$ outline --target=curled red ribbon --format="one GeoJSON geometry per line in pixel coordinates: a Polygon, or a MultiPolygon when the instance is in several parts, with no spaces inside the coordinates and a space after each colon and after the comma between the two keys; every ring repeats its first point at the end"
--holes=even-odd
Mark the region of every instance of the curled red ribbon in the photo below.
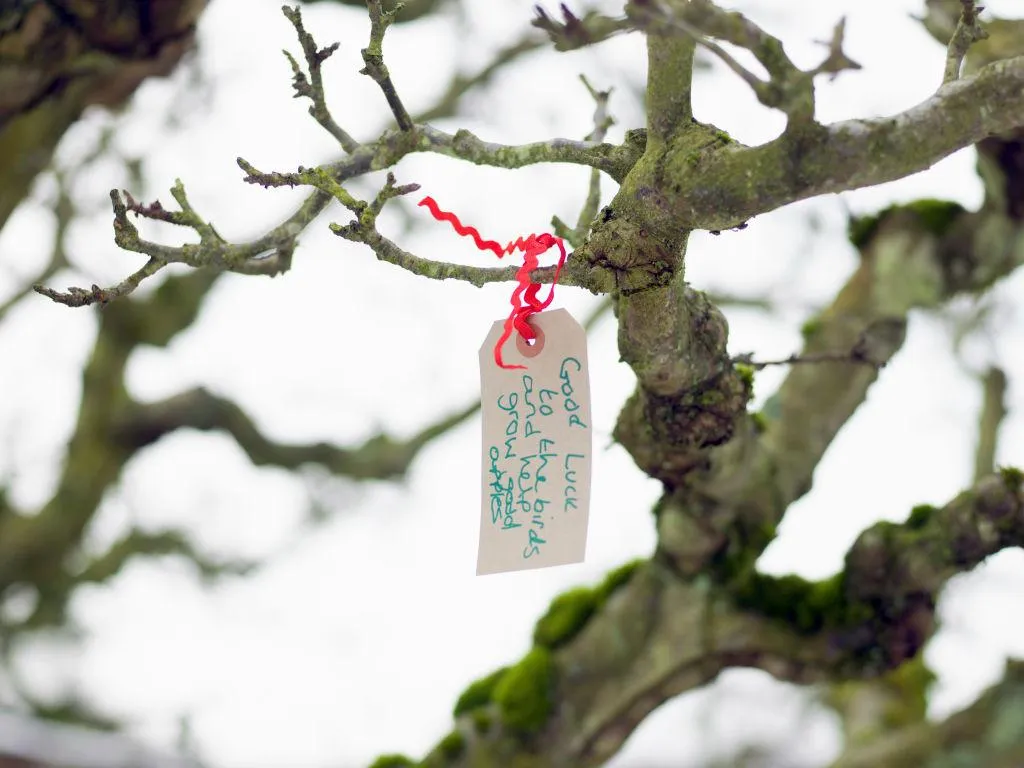
{"type": "Polygon", "coordinates": [[[524,239],[520,237],[503,247],[496,241],[483,239],[474,227],[463,225],[453,213],[442,211],[432,197],[428,196],[419,201],[419,205],[426,206],[436,220],[450,222],[459,235],[472,237],[478,249],[492,251],[499,259],[520,249],[524,254],[524,262],[515,275],[518,283],[511,297],[512,310],[504,325],[504,330],[494,349],[494,356],[497,366],[506,369],[523,369],[527,366],[503,364],[501,348],[516,330],[527,342],[536,339],[536,333],[528,323],[528,319],[548,306],[552,301],[555,287],[567,255],[562,239],[547,233],[530,235],[524,239]],[[539,256],[555,245],[559,247],[560,255],[553,277],[550,290],[546,298],[541,300],[538,295],[542,285],[531,281],[531,272],[539,266],[539,256]]]}

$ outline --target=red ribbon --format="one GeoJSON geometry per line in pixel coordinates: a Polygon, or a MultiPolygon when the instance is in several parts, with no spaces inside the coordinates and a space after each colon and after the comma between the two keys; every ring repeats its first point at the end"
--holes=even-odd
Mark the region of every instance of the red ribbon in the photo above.
{"type": "Polygon", "coordinates": [[[499,259],[520,249],[524,254],[524,262],[515,275],[518,283],[511,297],[512,310],[504,325],[504,330],[494,349],[494,356],[497,366],[506,369],[525,369],[524,365],[507,365],[502,362],[501,349],[515,330],[527,341],[533,341],[537,335],[528,322],[529,318],[547,307],[552,301],[555,287],[566,258],[566,251],[562,239],[547,233],[530,235],[525,239],[520,237],[503,247],[496,241],[484,240],[474,227],[463,225],[453,213],[442,211],[432,197],[428,196],[419,201],[419,206],[426,206],[436,220],[450,222],[459,235],[472,237],[478,249],[492,251],[499,259]],[[539,256],[556,244],[561,252],[556,266],[550,290],[546,298],[541,300],[538,295],[542,284],[531,282],[531,272],[539,267],[539,256]]]}

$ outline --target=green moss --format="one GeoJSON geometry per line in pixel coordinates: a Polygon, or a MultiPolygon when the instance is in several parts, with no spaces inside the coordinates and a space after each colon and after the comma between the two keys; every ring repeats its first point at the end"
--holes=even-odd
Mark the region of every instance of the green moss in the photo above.
{"type": "Polygon", "coordinates": [[[639,558],[628,562],[610,571],[603,580],[594,590],[598,605],[603,605],[614,591],[627,584],[636,571],[646,560],[639,558]]]}
{"type": "Polygon", "coordinates": [[[755,430],[759,435],[765,432],[767,428],[767,419],[762,412],[753,412],[749,414],[755,430]]]}
{"type": "Polygon", "coordinates": [[[725,401],[725,396],[720,390],[713,388],[708,388],[698,394],[695,399],[697,404],[701,406],[711,408],[722,405],[725,401]]]}
{"type": "Polygon", "coordinates": [[[608,573],[600,584],[594,587],[579,587],[571,589],[555,597],[552,601],[546,613],[537,621],[533,636],[534,643],[539,646],[554,649],[563,645],[576,636],[595,612],[600,609],[611,594],[617,589],[627,583],[637,568],[644,560],[638,559],[619,566],[608,573]]]}
{"type": "Polygon", "coordinates": [[[924,527],[929,521],[937,510],[934,506],[926,504],[913,506],[905,525],[912,530],[918,530],[924,527]]]}
{"type": "Polygon", "coordinates": [[[823,323],[820,317],[812,317],[802,324],[800,331],[802,338],[806,341],[814,335],[823,327],[823,323]]]}
{"type": "Polygon", "coordinates": [[[883,220],[899,210],[909,211],[915,215],[926,230],[939,237],[946,233],[953,222],[965,209],[957,202],[927,198],[900,205],[892,205],[873,215],[851,218],[848,223],[848,237],[851,243],[859,249],[864,247],[872,238],[883,220]]]}
{"type": "Polygon", "coordinates": [[[555,597],[544,615],[537,622],[532,636],[536,645],[552,649],[564,644],[579,632],[598,607],[597,595],[593,589],[586,587],[578,587],[567,591],[555,597]]]}
{"type": "Polygon", "coordinates": [[[450,759],[456,759],[464,751],[466,744],[464,735],[459,730],[454,730],[441,739],[437,747],[443,755],[450,759]]]}
{"type": "Polygon", "coordinates": [[[921,199],[907,204],[904,208],[916,214],[923,225],[928,231],[937,236],[942,236],[948,231],[954,221],[965,209],[957,202],[934,199],[921,199]]]}
{"type": "Polygon", "coordinates": [[[490,713],[484,709],[476,709],[471,713],[471,717],[475,732],[483,734],[489,732],[493,724],[493,719],[490,713]]]}
{"type": "Polygon", "coordinates": [[[799,632],[814,633],[827,626],[842,626],[865,620],[872,615],[868,606],[852,605],[846,600],[843,589],[844,577],[842,573],[824,580],[811,582],[795,575],[777,577],[751,572],[737,580],[733,587],[736,602],[742,607],[758,611],[766,616],[784,621],[799,632]]]}
{"type": "Polygon", "coordinates": [[[368,768],[415,768],[416,762],[404,755],[398,754],[388,754],[378,757],[368,768]]]}
{"type": "Polygon", "coordinates": [[[467,687],[459,696],[453,710],[453,716],[458,717],[465,713],[486,705],[492,700],[493,691],[500,680],[508,671],[509,667],[501,667],[488,675],[472,682],[467,687]]]}
{"type": "Polygon", "coordinates": [[[999,468],[999,473],[1008,489],[1013,493],[1020,493],[1024,484],[1024,471],[1017,468],[1007,466],[999,468]]]}
{"type": "Polygon", "coordinates": [[[734,369],[748,389],[751,396],[753,392],[755,370],[752,366],[742,363],[735,363],[734,369]]]}
{"type": "Polygon", "coordinates": [[[552,710],[553,663],[549,649],[534,646],[521,661],[509,669],[499,680],[493,692],[493,699],[498,704],[504,724],[514,730],[525,732],[537,730],[545,723],[552,710]]]}
{"type": "Polygon", "coordinates": [[[924,661],[924,654],[919,652],[914,658],[902,664],[894,670],[882,677],[883,681],[898,693],[898,703],[887,705],[884,717],[887,725],[892,729],[921,722],[925,719],[929,690],[936,677],[924,661]]]}
{"type": "Polygon", "coordinates": [[[881,213],[867,216],[851,217],[848,222],[847,229],[847,236],[849,240],[856,248],[861,249],[871,240],[880,223],[882,217],[881,213]]]}

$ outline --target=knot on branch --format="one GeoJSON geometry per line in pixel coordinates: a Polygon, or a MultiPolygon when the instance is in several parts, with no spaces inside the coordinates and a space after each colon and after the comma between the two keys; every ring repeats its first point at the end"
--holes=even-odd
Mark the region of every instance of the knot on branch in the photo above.
{"type": "Polygon", "coordinates": [[[618,217],[612,208],[608,207],[601,212],[599,220],[594,223],[589,239],[579,252],[594,275],[594,282],[600,283],[611,282],[615,288],[627,294],[666,284],[673,276],[680,260],[678,248],[660,238],[647,228],[624,217],[618,217]]]}

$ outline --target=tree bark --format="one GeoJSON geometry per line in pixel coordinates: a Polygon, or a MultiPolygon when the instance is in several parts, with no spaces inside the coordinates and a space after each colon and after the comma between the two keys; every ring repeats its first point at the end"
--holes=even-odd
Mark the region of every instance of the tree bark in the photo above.
{"type": "Polygon", "coordinates": [[[4,169],[0,183],[0,228],[27,193],[36,175],[49,165],[55,148],[67,129],[92,105],[115,107],[121,105],[147,77],[168,75],[194,44],[195,25],[208,0],[148,0],[139,3],[128,0],[17,0],[0,12],[0,168],[4,169]]]}

